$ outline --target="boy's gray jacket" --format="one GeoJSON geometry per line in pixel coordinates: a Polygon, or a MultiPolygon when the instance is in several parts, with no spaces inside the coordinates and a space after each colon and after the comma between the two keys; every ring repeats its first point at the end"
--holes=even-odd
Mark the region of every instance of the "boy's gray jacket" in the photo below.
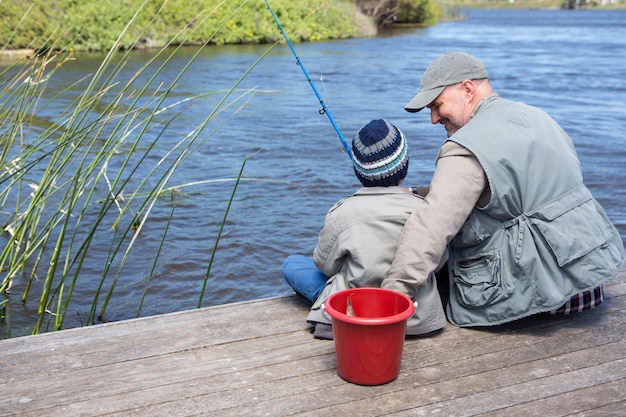
{"type": "Polygon", "coordinates": [[[491,193],[491,200],[483,208],[475,208],[462,229],[449,245],[450,298],[447,319],[459,326],[495,325],[533,314],[555,310],[574,295],[596,287],[615,277],[623,261],[624,248],[620,235],[598,203],[584,184],[578,158],[571,139],[547,114],[536,108],[496,97],[483,103],[473,118],[448,139],[465,147],[476,156],[486,175],[491,193]]]}
{"type": "MultiPolygon", "coordinates": [[[[324,226],[319,235],[313,258],[316,267],[330,278],[321,294],[313,305],[307,320],[311,322],[330,323],[329,318],[322,313],[321,306],[332,293],[348,288],[363,287],[379,287],[390,267],[406,219],[422,200],[421,198],[404,192],[400,187],[364,187],[352,195],[340,201],[330,209],[325,218],[324,226]]],[[[446,325],[445,313],[438,293],[434,274],[432,274],[413,299],[418,302],[415,314],[408,320],[406,333],[410,335],[422,334],[441,329],[446,325]]]]}

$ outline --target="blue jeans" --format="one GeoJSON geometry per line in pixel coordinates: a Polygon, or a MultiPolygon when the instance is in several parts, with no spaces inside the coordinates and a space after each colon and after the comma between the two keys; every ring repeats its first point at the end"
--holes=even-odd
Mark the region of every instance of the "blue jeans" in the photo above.
{"type": "Polygon", "coordinates": [[[311,258],[306,257],[302,255],[290,255],[285,260],[282,267],[282,274],[286,281],[292,288],[295,292],[303,296],[312,302],[315,302],[325,286],[328,277],[317,268],[311,258]]]}

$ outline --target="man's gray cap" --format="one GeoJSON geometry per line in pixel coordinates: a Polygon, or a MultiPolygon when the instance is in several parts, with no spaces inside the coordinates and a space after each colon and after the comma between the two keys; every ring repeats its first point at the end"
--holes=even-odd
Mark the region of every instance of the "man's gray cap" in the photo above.
{"type": "Polygon", "coordinates": [[[418,112],[435,100],[447,86],[459,83],[465,80],[483,79],[488,77],[488,73],[484,64],[472,55],[462,52],[449,52],[435,59],[426,70],[422,77],[418,94],[405,106],[405,110],[409,112],[418,112]]]}

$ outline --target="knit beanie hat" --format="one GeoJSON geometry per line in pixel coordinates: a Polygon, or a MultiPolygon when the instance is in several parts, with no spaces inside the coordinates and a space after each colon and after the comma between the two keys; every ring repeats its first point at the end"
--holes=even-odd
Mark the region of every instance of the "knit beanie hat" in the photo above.
{"type": "Polygon", "coordinates": [[[402,132],[387,120],[379,119],[370,122],[358,131],[353,140],[352,147],[354,172],[364,187],[398,185],[407,175],[409,160],[406,139],[402,132]]]}

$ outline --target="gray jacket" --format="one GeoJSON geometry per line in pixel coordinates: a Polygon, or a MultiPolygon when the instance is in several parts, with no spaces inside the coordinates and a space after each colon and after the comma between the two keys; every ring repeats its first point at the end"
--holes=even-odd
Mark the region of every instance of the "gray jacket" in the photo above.
{"type": "Polygon", "coordinates": [[[619,234],[583,183],[579,162],[571,140],[551,118],[539,109],[491,96],[479,105],[469,123],[455,133],[441,149],[431,189],[425,200],[431,202],[423,211],[420,206],[407,222],[391,271],[383,286],[410,293],[445,250],[442,246],[449,242],[450,299],[447,311],[449,321],[460,326],[480,326],[500,324],[530,315],[556,309],[572,296],[598,286],[614,277],[623,261],[623,245],[619,234]]]}
{"type": "Polygon", "coordinates": [[[499,98],[495,98],[484,103],[471,121],[450,138],[468,149],[476,156],[486,174],[491,192],[491,200],[483,208],[476,208],[450,246],[449,265],[451,284],[449,320],[458,325],[497,324],[533,314],[555,310],[572,296],[594,288],[615,277],[622,262],[623,246],[620,235],[584,184],[579,162],[572,141],[553,119],[537,108],[499,98]]]}
{"type": "MultiPolygon", "coordinates": [[[[340,201],[330,209],[326,216],[323,228],[319,235],[313,258],[316,265],[324,274],[331,277],[323,291],[313,306],[307,320],[311,322],[329,322],[319,308],[331,294],[342,289],[361,287],[378,287],[389,270],[405,220],[423,199],[405,192],[399,187],[366,187],[360,189],[354,194],[340,201]]],[[[418,302],[416,313],[407,322],[407,334],[421,334],[440,329],[445,325],[446,321],[433,274],[413,299],[418,302]]]]}

